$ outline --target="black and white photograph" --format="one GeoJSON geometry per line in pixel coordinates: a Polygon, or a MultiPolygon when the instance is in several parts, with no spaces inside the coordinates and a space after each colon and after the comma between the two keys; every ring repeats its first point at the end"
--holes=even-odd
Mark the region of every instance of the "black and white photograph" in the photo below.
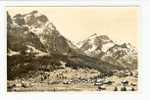
{"type": "Polygon", "coordinates": [[[134,6],[132,7],[83,7],[78,6],[68,7],[50,6],[48,7],[6,7],[7,21],[7,91],[11,92],[12,91],[22,92],[29,91],[50,91],[54,92],[61,91],[65,92],[66,91],[138,91],[138,68],[140,67],[138,64],[138,52],[139,16],[139,7],[134,6]]]}

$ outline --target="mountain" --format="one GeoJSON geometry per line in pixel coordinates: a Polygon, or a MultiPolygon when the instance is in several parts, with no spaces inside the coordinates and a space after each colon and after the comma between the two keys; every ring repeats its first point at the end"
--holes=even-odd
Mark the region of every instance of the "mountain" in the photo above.
{"type": "Polygon", "coordinates": [[[65,55],[69,56],[70,55],[80,54],[82,52],[78,52],[80,51],[71,41],[67,39],[59,33],[55,26],[49,20],[45,15],[41,14],[37,11],[33,11],[25,14],[17,14],[14,16],[10,16],[8,12],[7,13],[7,51],[8,69],[7,71],[8,75],[8,79],[12,79],[18,77],[24,73],[28,74],[29,71],[37,71],[43,66],[47,66],[48,63],[52,68],[49,69],[55,69],[60,68],[55,66],[61,65],[60,64],[60,60],[56,58],[61,58],[65,55]],[[56,56],[59,55],[59,57],[56,56]]]}
{"type": "Polygon", "coordinates": [[[94,57],[101,60],[114,65],[121,66],[124,68],[136,68],[137,66],[137,53],[135,47],[134,47],[129,43],[118,44],[112,41],[108,36],[104,35],[97,35],[96,33],[92,35],[83,41],[82,41],[78,43],[77,44],[79,48],[89,56],[94,57]]]}
{"type": "Polygon", "coordinates": [[[96,33],[92,35],[83,41],[82,41],[78,43],[77,42],[77,46],[89,56],[96,57],[94,56],[99,56],[104,53],[111,47],[115,45],[115,43],[111,40],[110,39],[108,36],[104,35],[97,35],[96,33]]]}
{"type": "Polygon", "coordinates": [[[137,60],[138,56],[136,50],[130,43],[124,43],[120,45],[116,44],[112,47],[108,49],[106,53],[101,57],[101,60],[106,61],[114,65],[122,66],[122,67],[131,69],[135,69],[137,68],[137,64],[138,60],[137,62],[138,58],[137,60]]]}
{"type": "Polygon", "coordinates": [[[74,45],[67,39],[59,33],[59,32],[53,24],[49,20],[45,15],[41,14],[37,11],[32,11],[32,12],[24,14],[16,14],[12,19],[8,13],[7,12],[8,18],[8,26],[9,30],[8,35],[8,48],[10,47],[11,50],[18,51],[19,49],[26,48],[30,47],[30,49],[37,49],[41,51],[43,51],[49,54],[54,53],[67,54],[71,54],[76,52],[77,51],[78,51],[76,46],[74,45]]]}
{"type": "Polygon", "coordinates": [[[8,62],[7,64],[8,66],[7,71],[8,75],[8,79],[13,79],[21,76],[25,77],[24,73],[28,74],[31,70],[37,72],[42,70],[43,71],[48,70],[52,71],[56,69],[62,68],[62,62],[68,67],[74,68],[78,68],[82,67],[87,68],[85,67],[97,69],[100,71],[105,72],[110,72],[110,70],[106,71],[108,68],[105,71],[102,65],[105,65],[103,64],[102,63],[100,67],[100,62],[94,58],[86,56],[84,53],[69,40],[60,34],[59,32],[53,24],[49,20],[46,16],[36,11],[32,11],[32,12],[24,14],[16,14],[15,16],[11,17],[7,11],[7,58],[8,62]]]}
{"type": "Polygon", "coordinates": [[[42,70],[42,72],[48,71],[48,72],[67,67],[69,67],[73,69],[86,68],[96,69],[97,70],[105,75],[109,75],[116,70],[124,70],[125,66],[128,64],[129,66],[132,65],[132,62],[135,62],[135,67],[137,59],[131,60],[135,57],[136,58],[136,52],[134,57],[130,55],[133,53],[128,51],[131,51],[131,47],[126,46],[122,45],[116,45],[108,36],[104,35],[100,35],[94,34],[85,40],[80,42],[77,46],[73,44],[70,40],[64,37],[57,29],[55,25],[51,22],[49,20],[45,15],[41,14],[37,11],[33,11],[25,14],[17,14],[14,16],[10,16],[8,12],[7,13],[7,61],[8,59],[7,68],[7,73],[8,79],[14,79],[20,77],[24,77],[29,74],[27,73],[34,72],[39,72],[39,76],[42,70]],[[130,62],[130,64],[128,60],[132,61],[130,62]],[[121,54],[123,53],[124,55],[121,54]]]}
{"type": "Polygon", "coordinates": [[[13,17],[15,18],[11,18],[11,17],[8,12],[7,15],[8,20],[7,27],[7,37],[8,39],[7,44],[8,56],[10,52],[11,53],[10,51],[17,52],[23,54],[27,53],[27,52],[31,50],[29,49],[35,48],[33,49],[37,49],[42,52],[46,52],[44,45],[42,44],[37,35],[30,31],[28,26],[25,25],[24,20],[21,15],[19,18],[13,17]],[[28,47],[33,47],[31,48],[28,47]]]}

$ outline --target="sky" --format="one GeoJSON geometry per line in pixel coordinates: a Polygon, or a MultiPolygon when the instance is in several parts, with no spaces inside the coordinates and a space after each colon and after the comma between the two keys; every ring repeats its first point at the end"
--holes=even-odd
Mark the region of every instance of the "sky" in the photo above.
{"type": "Polygon", "coordinates": [[[133,46],[138,47],[139,29],[139,8],[137,7],[7,7],[7,9],[11,16],[13,16],[16,14],[20,13],[22,14],[30,12],[34,10],[37,10],[48,17],[50,22],[52,22],[56,27],[59,32],[67,38],[76,43],[85,39],[91,35],[95,33],[99,34],[100,35],[108,35],[112,40],[120,42],[130,42],[133,46]]]}

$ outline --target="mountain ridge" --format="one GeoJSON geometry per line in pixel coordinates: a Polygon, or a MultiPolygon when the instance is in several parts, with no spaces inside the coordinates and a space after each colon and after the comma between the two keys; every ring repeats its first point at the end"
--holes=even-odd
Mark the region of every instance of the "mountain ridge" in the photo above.
{"type": "MultiPolygon", "coordinates": [[[[93,68],[99,70],[100,72],[107,73],[111,73],[110,74],[115,70],[124,70],[126,65],[122,63],[119,63],[120,60],[116,59],[118,60],[113,59],[114,54],[116,54],[116,49],[121,48],[117,51],[120,51],[120,49],[123,49],[123,53],[127,51],[128,48],[130,52],[130,47],[123,47],[124,45],[120,47],[118,46],[115,48],[111,48],[115,46],[115,43],[106,35],[99,35],[95,34],[89,37],[85,40],[83,40],[84,42],[81,47],[77,47],[79,46],[73,44],[70,40],[64,37],[57,29],[55,25],[53,25],[45,15],[41,14],[40,15],[38,11],[33,11],[26,14],[18,14],[13,17],[10,16],[8,12],[7,13],[7,30],[8,44],[7,48],[8,66],[8,77],[12,77],[13,76],[17,77],[20,73],[24,73],[24,72],[28,73],[29,70],[34,70],[36,71],[40,69],[44,66],[44,70],[50,69],[54,69],[56,70],[60,68],[61,68],[62,60],[66,67],[70,67],[75,69],[82,68],[93,68]],[[110,61],[107,59],[111,59],[110,61]]],[[[129,58],[132,59],[132,58],[129,53],[129,57],[127,56],[121,56],[123,60],[125,60],[129,58]]],[[[135,61],[136,63],[136,59],[132,61],[135,61]]]]}
{"type": "Polygon", "coordinates": [[[94,34],[90,36],[86,39],[78,43],[79,46],[78,47],[89,56],[98,58],[103,61],[107,61],[106,62],[120,66],[123,66],[128,68],[128,67],[130,68],[131,67],[132,69],[132,65],[137,66],[137,55],[138,57],[136,49],[133,45],[129,44],[131,43],[126,43],[118,44],[112,40],[106,35],[97,35],[95,32],[94,34]],[[133,60],[133,63],[132,61],[131,63],[128,59],[133,60]],[[116,63],[120,63],[122,64],[114,64],[116,63]],[[125,66],[123,63],[126,62],[125,66]],[[129,63],[127,62],[130,62],[130,67],[129,64],[129,63]],[[115,57],[116,55],[116,59],[115,57]],[[120,55],[120,59],[119,57],[120,55]],[[134,64],[135,62],[136,64],[134,64]]]}

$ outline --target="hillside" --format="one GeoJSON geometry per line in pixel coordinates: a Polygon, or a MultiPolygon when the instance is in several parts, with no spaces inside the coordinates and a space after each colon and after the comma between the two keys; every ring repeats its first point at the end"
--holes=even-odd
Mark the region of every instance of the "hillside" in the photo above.
{"type": "MultiPolygon", "coordinates": [[[[64,84],[71,84],[69,83],[77,84],[81,84],[82,87],[87,82],[87,88],[90,84],[94,89],[98,87],[93,85],[100,78],[109,78],[115,75],[118,79],[121,73],[122,76],[129,76],[133,77],[133,75],[129,75],[137,70],[137,52],[131,44],[125,44],[119,45],[113,42],[108,36],[104,35],[100,35],[94,34],[86,39],[78,43],[77,45],[72,43],[72,41],[66,38],[61,34],[53,23],[49,21],[46,15],[41,14],[37,11],[33,11],[28,13],[22,14],[17,14],[14,16],[9,15],[9,12],[7,12],[7,68],[8,90],[12,91],[17,88],[19,91],[29,89],[34,89],[36,86],[43,85],[39,90],[44,90],[42,89],[51,90],[51,85],[64,84]]],[[[134,78],[138,76],[135,74],[134,78]]]]}

